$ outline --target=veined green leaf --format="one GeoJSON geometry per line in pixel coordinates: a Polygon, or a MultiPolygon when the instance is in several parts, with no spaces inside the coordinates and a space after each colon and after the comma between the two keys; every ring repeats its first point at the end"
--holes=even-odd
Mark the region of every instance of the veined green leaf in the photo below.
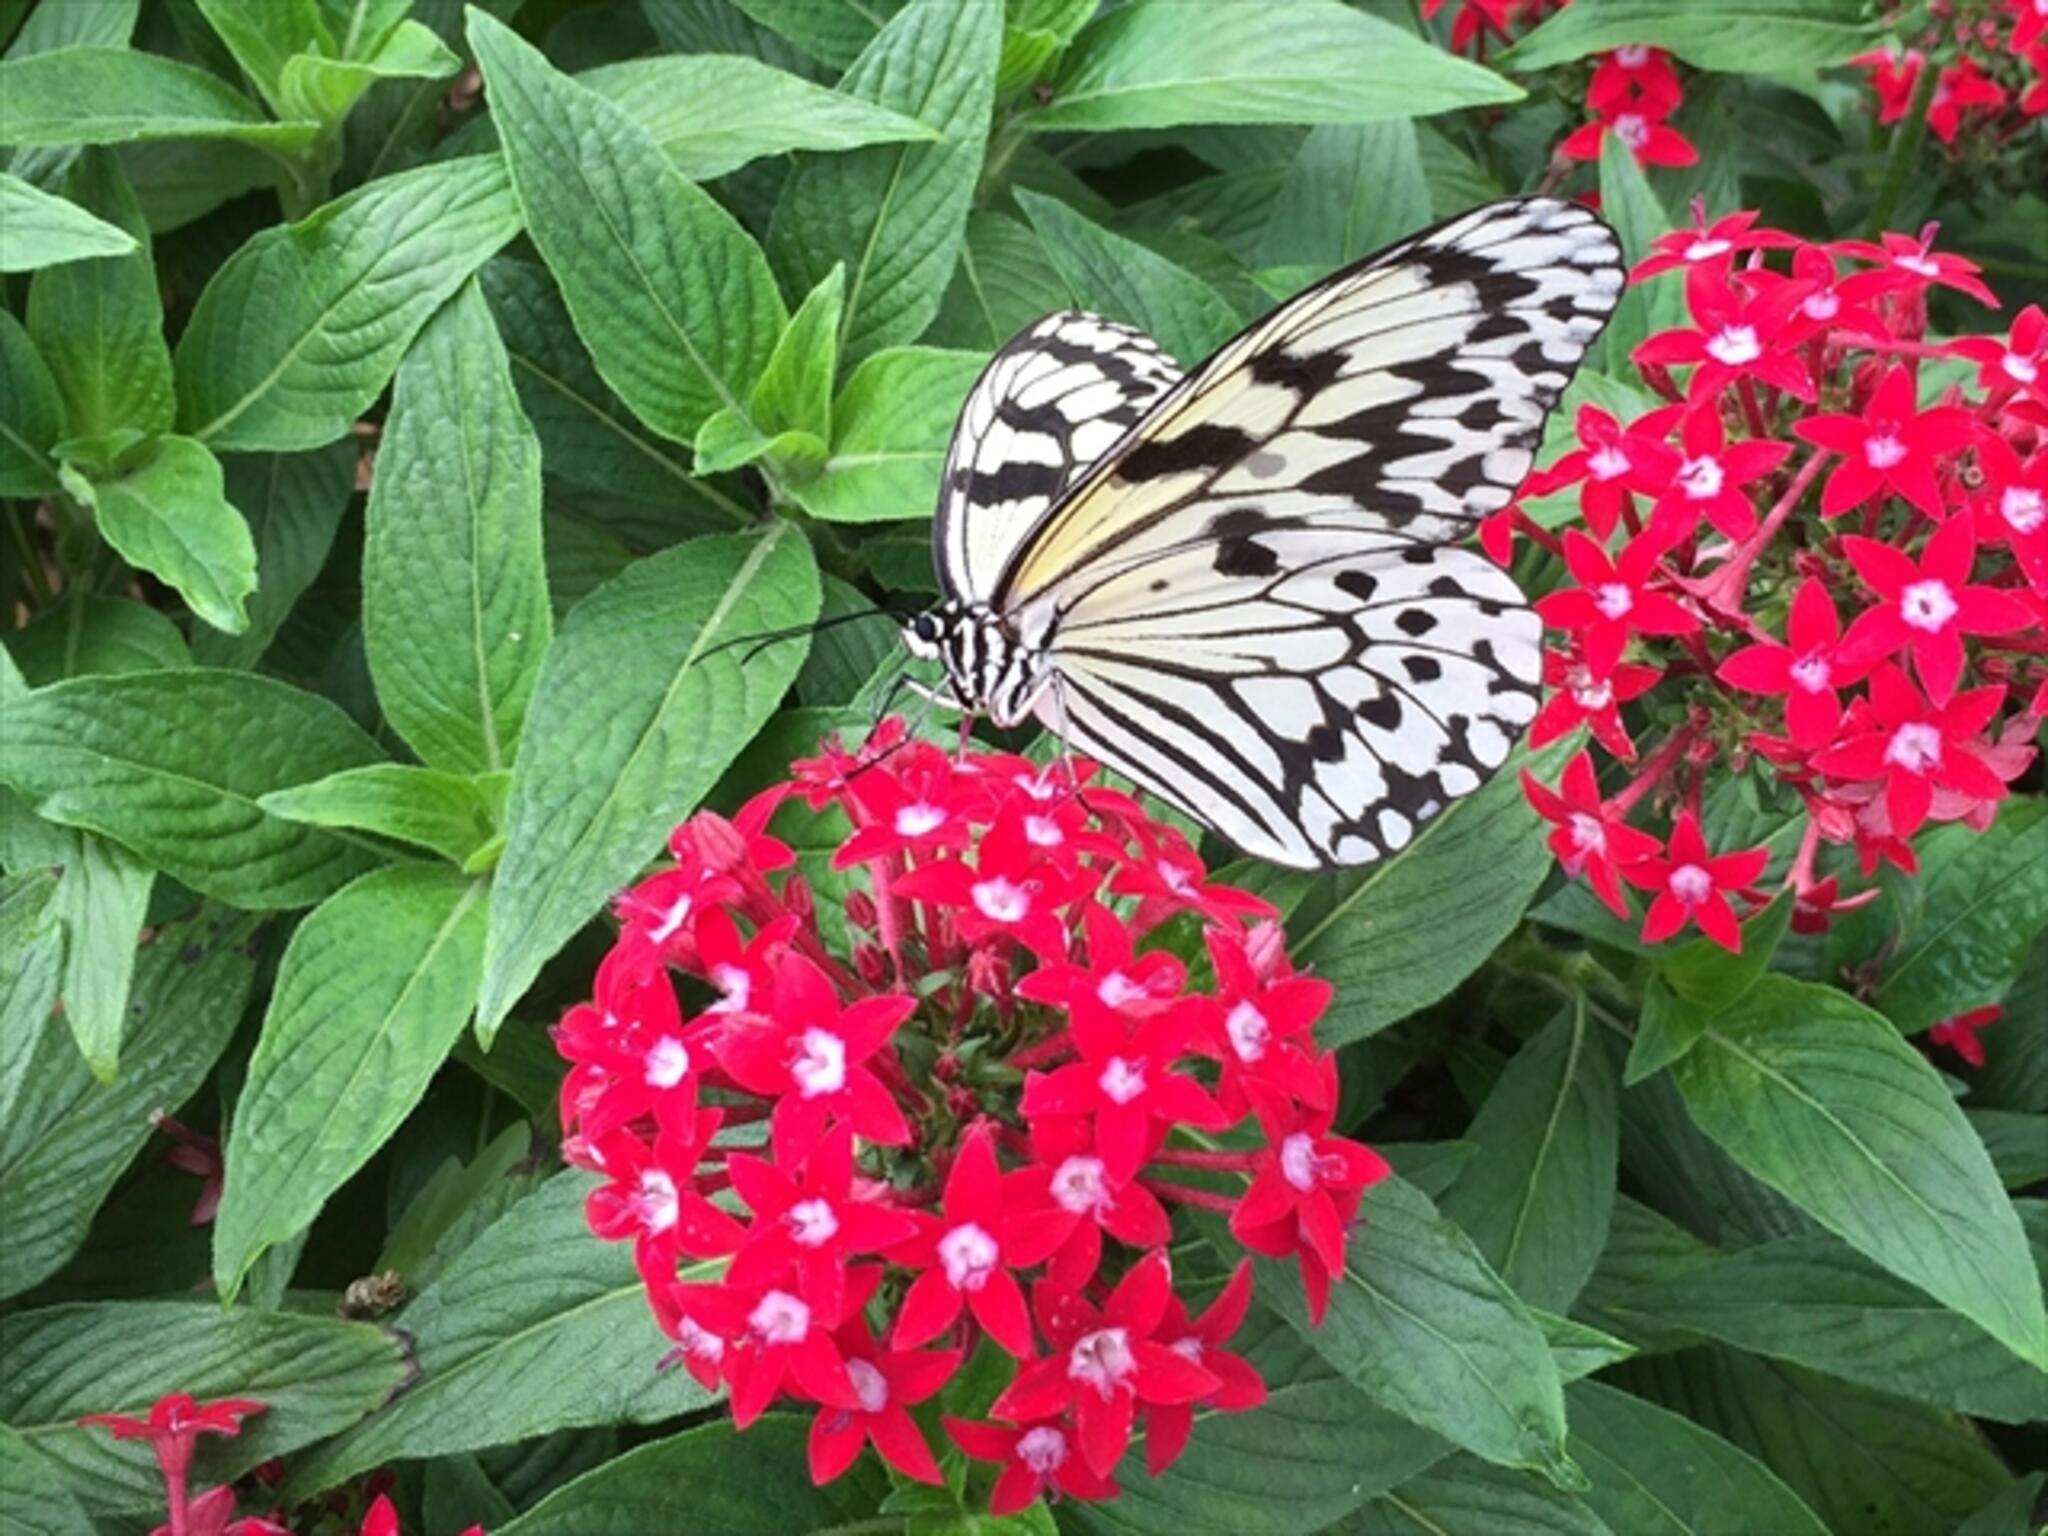
{"type": "Polygon", "coordinates": [[[491,836],[491,815],[474,779],[412,764],[383,763],[348,769],[319,780],[264,795],[259,803],[266,812],[308,825],[352,829],[398,839],[435,852],[459,866],[491,836]]]}
{"type": "Polygon", "coordinates": [[[37,1453],[25,1439],[11,1429],[0,1424],[0,1527],[14,1536],[95,1536],[95,1526],[75,1499],[57,1467],[37,1453]]]}
{"type": "Polygon", "coordinates": [[[96,258],[128,255],[138,248],[131,233],[94,215],[76,202],[51,195],[13,176],[0,173],[0,272],[23,272],[96,258]]]}
{"type": "Polygon", "coordinates": [[[837,69],[845,68],[871,43],[880,27],[902,6],[905,0],[732,0],[737,9],[825,65],[837,69]]]}
{"type": "Polygon", "coordinates": [[[61,605],[43,611],[29,624],[5,636],[5,644],[31,687],[89,674],[175,669],[192,664],[184,638],[166,614],[141,602],[98,596],[74,587],[61,605]]]}
{"type": "Polygon", "coordinates": [[[114,1081],[128,1019],[131,980],[155,872],[119,845],[88,832],[66,829],[70,845],[51,910],[65,933],[65,966],[60,995],[65,1020],[79,1050],[99,1082],[114,1081]]]}
{"type": "Polygon", "coordinates": [[[346,438],[308,452],[223,456],[226,498],[246,521],[255,547],[257,586],[245,601],[249,627],[234,636],[209,627],[193,634],[193,655],[200,665],[241,669],[255,666],[298,601],[319,574],[327,558],[354,489],[359,454],[356,441],[346,438]]]}
{"type": "Polygon", "coordinates": [[[19,321],[8,311],[0,307],[0,497],[41,497],[58,489],[57,467],[50,456],[53,446],[65,436],[62,402],[52,375],[19,321]]]}
{"type": "MultiPolygon", "coordinates": [[[[1603,216],[1613,225],[1631,266],[1649,256],[1654,240],[1672,229],[1672,218],[1627,145],[1611,132],[1602,140],[1599,169],[1603,216]]],[[[1627,286],[1604,334],[1587,361],[1621,377],[1629,373],[1628,356],[1648,335],[1685,324],[1684,284],[1678,274],[1667,274],[1627,286]]]]}
{"type": "Polygon", "coordinates": [[[256,104],[207,71],[154,54],[123,48],[90,46],[66,48],[0,63],[0,144],[29,147],[127,143],[177,139],[230,140],[289,154],[308,145],[317,130],[317,123],[270,121],[256,104]]]}
{"type": "Polygon", "coordinates": [[[332,124],[341,121],[371,87],[384,80],[411,79],[440,80],[456,74],[463,62],[430,28],[410,19],[404,20],[364,55],[339,59],[302,53],[285,60],[280,81],[281,115],[332,124]]]}
{"type": "Polygon", "coordinates": [[[1877,33],[1858,0],[1692,0],[1680,7],[1659,0],[1595,0],[1549,19],[1496,59],[1499,66],[1532,72],[1629,44],[1660,47],[1701,69],[1780,74],[1838,63],[1873,44],[1877,33]]]}
{"type": "Polygon", "coordinates": [[[1431,219],[1432,205],[1415,126],[1409,119],[1395,119],[1379,123],[1324,125],[1311,132],[1290,167],[1276,207],[1263,223],[1258,255],[1263,266],[1301,265],[1334,270],[1424,227],[1431,219]]]}
{"type": "Polygon", "coordinates": [[[960,405],[986,360],[979,354],[921,348],[890,349],[868,358],[854,373],[833,410],[834,438],[821,473],[787,488],[793,499],[814,516],[836,522],[870,522],[927,516],[936,502],[942,466],[960,405]]]}
{"type": "Polygon", "coordinates": [[[75,498],[93,507],[99,529],[108,542],[126,561],[159,577],[183,596],[195,615],[218,630],[239,634],[248,624],[244,600],[256,585],[256,554],[247,523],[226,499],[223,469],[206,445],[189,437],[163,436],[139,464],[106,480],[90,480],[67,469],[61,478],[75,498]]]}
{"type": "Polygon", "coordinates": [[[7,48],[5,58],[15,59],[60,49],[87,46],[126,47],[137,21],[141,0],[73,0],[71,4],[34,6],[7,48]]]}

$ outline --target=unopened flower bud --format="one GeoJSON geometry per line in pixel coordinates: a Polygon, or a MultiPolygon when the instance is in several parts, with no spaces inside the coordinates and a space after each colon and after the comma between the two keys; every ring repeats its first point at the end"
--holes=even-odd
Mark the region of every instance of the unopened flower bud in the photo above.
{"type": "Polygon", "coordinates": [[[888,983],[890,967],[886,954],[876,945],[869,943],[858,943],[854,947],[852,956],[856,973],[864,984],[877,990],[885,988],[888,983]]]}
{"type": "Polygon", "coordinates": [[[878,916],[876,906],[871,896],[864,890],[853,890],[847,897],[845,903],[845,914],[848,924],[856,929],[871,932],[876,929],[878,916]]]}
{"type": "Polygon", "coordinates": [[[934,1064],[933,1071],[934,1079],[948,1084],[957,1081],[960,1073],[960,1063],[958,1058],[951,1050],[941,1053],[934,1064]]]}
{"type": "Polygon", "coordinates": [[[1010,996],[1012,977],[1008,957],[992,946],[984,945],[976,948],[969,957],[966,971],[968,988],[974,993],[1000,1001],[1007,1000],[1010,996]]]}
{"type": "Polygon", "coordinates": [[[1271,979],[1278,971],[1285,959],[1286,941],[1285,931],[1276,920],[1258,920],[1248,926],[1245,941],[1245,952],[1255,975],[1261,982],[1271,979]]]}
{"type": "Polygon", "coordinates": [[[803,877],[792,875],[785,887],[782,895],[783,905],[805,925],[813,924],[815,917],[815,901],[810,887],[803,877]]]}
{"type": "Polygon", "coordinates": [[[700,812],[685,824],[692,836],[697,856],[708,869],[721,873],[735,870],[746,862],[747,850],[746,839],[729,820],[715,812],[700,812]]]}

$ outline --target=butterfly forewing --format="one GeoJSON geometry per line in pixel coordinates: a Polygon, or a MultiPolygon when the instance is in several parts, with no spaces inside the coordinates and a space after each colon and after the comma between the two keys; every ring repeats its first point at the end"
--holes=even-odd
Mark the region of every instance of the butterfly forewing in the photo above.
{"type": "Polygon", "coordinates": [[[1543,424],[1622,291],[1621,253],[1611,232],[1579,206],[1536,198],[1484,207],[1349,268],[1282,305],[1173,388],[1054,503],[1006,540],[1009,558],[989,600],[1049,634],[1050,684],[1038,710],[1045,723],[1255,854],[1296,866],[1367,863],[1403,848],[1425,822],[1498,770],[1537,708],[1541,626],[1510,579],[1476,554],[1452,546],[1507,502],[1529,469],[1543,424]]]}
{"type": "Polygon", "coordinates": [[[1122,437],[1183,374],[1145,333],[1084,312],[1070,311],[1047,315],[1000,350],[980,375],[962,407],[945,467],[934,527],[935,554],[947,597],[986,602],[1018,547],[1058,499],[1122,437]]]}

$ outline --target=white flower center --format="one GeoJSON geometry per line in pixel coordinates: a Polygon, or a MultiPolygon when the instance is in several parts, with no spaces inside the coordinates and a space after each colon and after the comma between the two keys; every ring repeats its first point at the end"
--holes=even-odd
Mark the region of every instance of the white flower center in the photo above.
{"type": "Polygon", "coordinates": [[[1001,923],[1015,923],[1021,921],[1030,911],[1030,895],[1024,888],[1004,877],[995,877],[972,885],[970,895],[977,910],[986,918],[1001,923]]]}
{"type": "Polygon", "coordinates": [[[1716,458],[1705,456],[1685,461],[1678,473],[1677,478],[1686,498],[1696,500],[1706,500],[1720,496],[1726,481],[1725,471],[1716,458]]]}
{"type": "Polygon", "coordinates": [[[1018,777],[1013,782],[1029,798],[1041,804],[1053,799],[1059,792],[1059,788],[1043,772],[1037,775],[1018,777]]]}
{"type": "Polygon", "coordinates": [[[1838,314],[1841,304],[1840,297],[1831,290],[1822,290],[1809,295],[1802,303],[1801,310],[1808,318],[1819,321],[1829,321],[1838,314]]]}
{"type": "Polygon", "coordinates": [[[1183,869],[1167,860],[1159,860],[1155,864],[1161,880],[1174,895],[1185,898],[1195,891],[1195,883],[1183,869]]]}
{"type": "Polygon", "coordinates": [[[814,1026],[805,1029],[800,1039],[798,1054],[791,1064],[790,1071],[802,1097],[806,1099],[838,1092],[844,1087],[847,1073],[845,1043],[838,1035],[814,1026]]]}
{"type": "Polygon", "coordinates": [[[943,809],[920,801],[897,809],[894,821],[894,829],[898,835],[907,838],[919,838],[935,830],[947,820],[947,812],[943,809]]]}
{"type": "Polygon", "coordinates": [[[1618,47],[1614,53],[1615,60],[1624,68],[1633,70],[1640,68],[1648,62],[1650,54],[1649,46],[1637,44],[1618,47]]]}
{"type": "Polygon", "coordinates": [[[1100,981],[1096,990],[1099,1001],[1109,1008],[1120,1010],[1134,1003],[1146,1000],[1151,996],[1146,989],[1133,981],[1120,971],[1112,971],[1100,981]]]}
{"type": "Polygon", "coordinates": [[[792,1240],[802,1247],[818,1248],[831,1241],[838,1233],[840,1224],[830,1203],[822,1198],[812,1198],[795,1203],[785,1212],[784,1221],[790,1232],[792,1240]]]}
{"type": "Polygon", "coordinates": [[[1762,349],[1755,327],[1744,324],[1724,326],[1706,344],[1705,349],[1709,355],[1722,364],[1733,367],[1740,366],[1761,357],[1762,349]]]}
{"type": "Polygon", "coordinates": [[[1583,812],[1573,812],[1567,820],[1573,846],[1581,855],[1603,853],[1607,844],[1605,828],[1598,818],[1583,812]]]}
{"type": "Polygon", "coordinates": [[[1023,1434],[1015,1444],[1015,1454],[1022,1464],[1041,1479],[1050,1477],[1063,1466],[1068,1456],[1067,1437],[1058,1429],[1049,1425],[1041,1425],[1023,1434]]]}
{"type": "Polygon", "coordinates": [[[2005,489],[2001,499],[2000,510],[2003,520],[2016,532],[2022,535],[2030,535],[2039,528],[2048,517],[2048,504],[2044,504],[2043,492],[2030,487],[2012,486],[2005,489]]]}
{"type": "Polygon", "coordinates": [[[1571,692],[1574,700],[1582,710],[1591,711],[1605,710],[1613,702],[1613,691],[1610,683],[1603,681],[1589,681],[1572,685],[1571,692]]]}
{"type": "Polygon", "coordinates": [[[1143,1063],[1130,1061],[1120,1056],[1109,1058],[1098,1079],[1098,1086],[1105,1096],[1119,1106],[1126,1105],[1141,1095],[1146,1087],[1143,1063]]]}
{"type": "Polygon", "coordinates": [[[721,1000],[710,1006],[707,1012],[720,1013],[742,1011],[748,1007],[751,990],[751,975],[743,967],[727,964],[713,966],[709,979],[722,993],[721,1000]]]}
{"type": "Polygon", "coordinates": [[[1064,1160],[1056,1170],[1050,1184],[1050,1192],[1058,1205],[1071,1214],[1091,1214],[1105,1207],[1108,1203],[1104,1163],[1100,1159],[1090,1156],[1071,1156],[1064,1160]]]}
{"type": "Polygon", "coordinates": [[[1068,1367],[1069,1378],[1092,1387],[1105,1398],[1113,1394],[1136,1367],[1127,1329],[1120,1327],[1109,1327],[1084,1336],[1075,1343],[1070,1352],[1068,1367]]]}
{"type": "Polygon", "coordinates": [[[1906,457],[1908,452],[1906,444],[1895,434],[1887,431],[1874,433],[1866,437],[1863,447],[1864,455],[1869,466],[1881,470],[1886,470],[1896,465],[1906,457]]]}
{"type": "Polygon", "coordinates": [[[948,1281],[955,1289],[972,1292],[981,1290],[998,1264],[999,1246],[995,1238],[978,1224],[968,1222],[954,1227],[943,1235],[937,1245],[937,1253],[948,1281]]]}
{"type": "Polygon", "coordinates": [[[1622,113],[1616,117],[1612,125],[1614,133],[1632,151],[1639,150],[1647,144],[1651,132],[1649,122],[1639,113],[1622,113]]]}
{"type": "Polygon", "coordinates": [[[664,942],[676,932],[687,918],[692,906],[692,896],[685,892],[668,908],[661,921],[651,932],[652,939],[657,943],[664,942]]]}
{"type": "Polygon", "coordinates": [[[672,1229],[679,1219],[679,1193],[673,1178],[660,1169],[648,1169],[641,1174],[633,1205],[636,1215],[649,1235],[657,1235],[672,1229]]]}
{"type": "Polygon", "coordinates": [[[1625,451],[1616,445],[1608,444],[1598,449],[1588,458],[1588,468],[1594,479],[1603,482],[1611,481],[1629,472],[1632,464],[1625,451]]]}
{"type": "Polygon", "coordinates": [[[1909,627],[1928,633],[1939,633],[1958,615],[1958,605],[1948,586],[1940,580],[1930,578],[1908,584],[1900,596],[1901,617],[1909,627]]]}
{"type": "Polygon", "coordinates": [[[1806,694],[1817,694],[1829,689],[1831,685],[1831,663],[1826,653],[1815,651],[1801,656],[1790,665],[1789,674],[1791,682],[1806,694]]]}
{"type": "Polygon", "coordinates": [[[1909,722],[1899,727],[1886,747],[1885,761],[1915,775],[1923,775],[1941,764],[1943,744],[1939,729],[1927,722],[1909,722]]]}
{"type": "Polygon", "coordinates": [[[1305,1132],[1295,1132],[1284,1138],[1279,1151],[1279,1165],[1286,1182],[1299,1192],[1306,1193],[1317,1187],[1320,1161],[1316,1152],[1313,1139],[1305,1132]]]}
{"type": "Polygon", "coordinates": [[[1225,1018],[1225,1032],[1236,1055],[1242,1062],[1255,1063],[1264,1057],[1271,1035],[1269,1020],[1247,999],[1236,1004],[1225,1018]]]}
{"type": "Polygon", "coordinates": [[[1924,255],[1916,254],[1906,254],[1895,257],[1895,262],[1897,266],[1922,277],[1932,279],[1941,276],[1941,269],[1938,262],[1924,255]]]}
{"type": "Polygon", "coordinates": [[[1027,841],[1034,847],[1051,848],[1062,846],[1066,840],[1064,833],[1056,821],[1051,818],[1032,814],[1024,819],[1024,829],[1027,841]]]}
{"type": "Polygon", "coordinates": [[[679,1322],[676,1335],[682,1351],[691,1357],[715,1363],[722,1360],[726,1347],[725,1340],[685,1316],[679,1322]]]}
{"type": "Polygon", "coordinates": [[[2032,358],[2015,352],[2006,352],[2001,360],[2003,370],[2010,378],[2022,384],[2033,384],[2039,376],[2039,368],[2032,358]]]}
{"type": "Polygon", "coordinates": [[[1685,248],[1684,255],[1686,260],[1692,262],[1708,260],[1726,253],[1732,248],[1731,242],[1717,238],[1699,238],[1694,240],[1685,248]]]}
{"type": "Polygon", "coordinates": [[[850,1359],[845,1363],[861,1412],[872,1415],[880,1412],[887,1404],[889,1397],[887,1381],[879,1370],[870,1362],[859,1359],[850,1359]]]}
{"type": "Polygon", "coordinates": [[[808,1333],[811,1319],[811,1309],[800,1299],[779,1290],[769,1290],[749,1313],[749,1325],[757,1337],[766,1345],[792,1345],[802,1342],[808,1333]]]}
{"type": "Polygon", "coordinates": [[[1599,613],[1609,621],[1619,621],[1631,611],[1633,606],[1633,592],[1627,584],[1619,582],[1608,582],[1597,586],[1593,592],[1593,603],[1599,613]]]}
{"type": "Polygon", "coordinates": [[[1175,1353],[1192,1363],[1200,1364],[1204,1356],[1205,1346],[1201,1338],[1194,1335],[1188,1335],[1171,1343],[1168,1347],[1175,1353]]]}
{"type": "Polygon", "coordinates": [[[690,1055],[684,1042],[672,1036],[662,1036],[647,1052],[644,1059],[644,1074],[647,1085],[660,1089],[672,1089],[687,1075],[690,1065],[690,1055]]]}
{"type": "Polygon", "coordinates": [[[1687,907],[1695,906],[1705,901],[1713,893],[1713,881],[1709,872],[1698,864],[1684,863],[1672,870],[1668,880],[1669,892],[1687,907]]]}

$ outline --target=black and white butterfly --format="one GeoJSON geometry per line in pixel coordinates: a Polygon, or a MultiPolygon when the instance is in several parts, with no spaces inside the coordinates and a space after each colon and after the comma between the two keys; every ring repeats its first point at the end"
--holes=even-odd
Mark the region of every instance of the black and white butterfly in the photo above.
{"type": "Polygon", "coordinates": [[[1497,771],[1538,708],[1541,624],[1509,576],[1458,543],[1507,503],[1529,469],[1545,420],[1618,301],[1625,277],[1614,232],[1576,204],[1531,197],[1481,207],[1354,264],[1279,306],[1187,375],[1144,333],[1082,312],[1050,314],[998,351],[969,394],[955,429],[932,532],[943,601],[905,626],[910,651],[945,665],[947,702],[1010,727],[1029,716],[1253,854],[1296,867],[1365,864],[1402,849],[1428,820],[1497,771]]]}

